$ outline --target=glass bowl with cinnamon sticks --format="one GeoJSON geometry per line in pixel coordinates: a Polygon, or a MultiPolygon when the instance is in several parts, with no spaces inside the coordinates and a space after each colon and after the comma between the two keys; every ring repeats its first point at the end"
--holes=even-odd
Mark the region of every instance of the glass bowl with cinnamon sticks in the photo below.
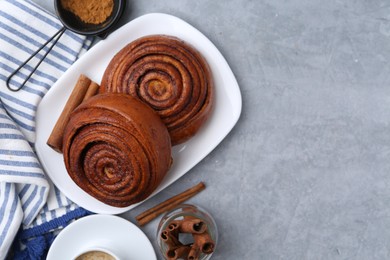
{"type": "Polygon", "coordinates": [[[214,220],[210,214],[202,208],[198,206],[187,204],[182,204],[177,207],[163,216],[158,226],[157,235],[157,240],[161,255],[168,260],[184,259],[193,260],[205,260],[210,258],[215,250],[218,239],[218,232],[216,224],[214,220]]]}

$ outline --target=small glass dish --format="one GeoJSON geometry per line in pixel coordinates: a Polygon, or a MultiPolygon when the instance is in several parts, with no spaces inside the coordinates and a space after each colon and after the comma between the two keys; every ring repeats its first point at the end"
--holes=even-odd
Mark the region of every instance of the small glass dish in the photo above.
{"type": "MultiPolygon", "coordinates": [[[[202,223],[206,224],[206,231],[211,239],[212,245],[210,246],[205,244],[205,250],[210,249],[211,252],[205,253],[200,250],[199,258],[186,257],[184,258],[180,257],[176,259],[194,259],[205,260],[209,259],[215,251],[218,241],[218,232],[216,224],[213,218],[207,211],[202,208],[198,206],[187,204],[183,204],[178,206],[174,209],[166,213],[162,218],[158,226],[156,235],[157,241],[159,248],[160,253],[164,259],[169,259],[169,254],[171,258],[176,258],[168,252],[171,248],[163,238],[164,236],[163,232],[169,229],[171,225],[186,219],[192,218],[199,219],[202,223]]],[[[184,232],[184,233],[179,231],[178,235],[178,239],[179,243],[189,247],[190,249],[195,243],[195,236],[191,233],[184,232]]],[[[199,226],[195,226],[196,230],[199,226]]],[[[205,232],[201,231],[202,235],[205,232]]]]}

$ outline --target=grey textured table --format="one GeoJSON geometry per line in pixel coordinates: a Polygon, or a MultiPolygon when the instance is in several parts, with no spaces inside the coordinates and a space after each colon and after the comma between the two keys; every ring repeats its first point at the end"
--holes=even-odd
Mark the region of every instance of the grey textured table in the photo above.
{"type": "MultiPolygon", "coordinates": [[[[215,150],[184,176],[155,197],[122,216],[133,221],[138,213],[202,180],[208,185],[207,189],[190,201],[207,209],[215,218],[219,228],[220,240],[213,259],[390,259],[390,65],[390,6],[387,0],[326,1],[314,0],[289,1],[273,0],[237,0],[215,1],[198,0],[164,1],[129,1],[121,24],[149,12],[164,12],[183,19],[200,30],[217,46],[229,63],[239,83],[243,99],[243,108],[240,120],[232,131],[215,150]]],[[[153,242],[157,252],[154,237],[159,218],[142,229],[153,242]]],[[[53,1],[37,0],[44,7],[53,11],[53,1]]]]}

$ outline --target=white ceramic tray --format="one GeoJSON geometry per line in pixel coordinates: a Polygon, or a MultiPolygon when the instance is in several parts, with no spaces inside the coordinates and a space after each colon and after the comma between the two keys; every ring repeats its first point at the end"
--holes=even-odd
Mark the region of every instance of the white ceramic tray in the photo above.
{"type": "Polygon", "coordinates": [[[67,174],[63,160],[62,154],[56,152],[49,147],[46,142],[80,74],[83,73],[94,81],[99,83],[108,64],[115,54],[130,42],[142,36],[154,34],[164,34],[178,37],[194,46],[205,58],[209,64],[214,79],[215,89],[215,106],[211,116],[207,122],[195,136],[185,143],[174,147],[172,156],[174,163],[169,172],[152,196],[159,192],[182,176],[198,163],[216,147],[226,136],[231,130],[239,118],[242,104],[240,90],[236,80],[227,62],[217,48],[201,32],[182,20],[173,16],[165,14],[154,13],[142,16],[126,24],[114,32],[106,39],[98,43],[69,68],[66,72],[55,84],[45,96],[38,107],[36,122],[37,137],[36,142],[36,151],[45,171],[54,184],[71,200],[88,210],[96,213],[111,214],[120,214],[136,206],[132,205],[124,208],[112,207],[97,200],[78,187],[67,174]]]}

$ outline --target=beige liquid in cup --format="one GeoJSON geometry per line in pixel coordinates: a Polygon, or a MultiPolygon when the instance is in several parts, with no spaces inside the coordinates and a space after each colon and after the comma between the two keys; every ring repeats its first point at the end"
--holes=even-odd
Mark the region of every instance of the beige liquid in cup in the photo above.
{"type": "Polygon", "coordinates": [[[101,251],[89,251],[91,252],[87,252],[77,257],[75,260],[115,260],[115,258],[109,254],[101,251]]]}

